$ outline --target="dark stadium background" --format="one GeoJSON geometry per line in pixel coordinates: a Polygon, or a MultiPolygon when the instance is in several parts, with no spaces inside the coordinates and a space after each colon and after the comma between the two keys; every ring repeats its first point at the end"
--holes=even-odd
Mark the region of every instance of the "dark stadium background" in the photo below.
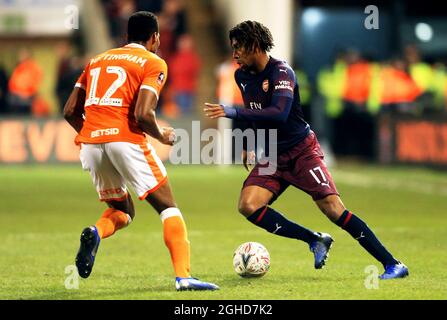
{"type": "MultiPolygon", "coordinates": [[[[391,1],[229,0],[0,0],[0,231],[0,274],[9,276],[0,278],[0,299],[281,299],[447,299],[445,276],[447,224],[446,220],[447,174],[447,15],[440,1],[391,1]],[[170,164],[169,150],[153,142],[167,167],[177,200],[189,227],[194,274],[219,283],[222,289],[216,293],[187,293],[180,296],[174,291],[167,250],[163,243],[159,219],[146,203],[137,203],[137,218],[134,225],[102,244],[93,276],[74,289],[66,289],[65,283],[77,249],[79,233],[86,224],[93,223],[103,209],[87,173],[82,172],[78,157],[79,149],[73,144],[74,132],[62,118],[61,111],[75,81],[90,58],[111,47],[125,44],[126,20],[136,10],[151,10],[159,16],[162,46],[159,53],[169,64],[168,83],[161,96],[158,112],[159,120],[193,134],[193,121],[200,121],[200,130],[215,128],[222,130],[236,126],[228,120],[206,120],[202,111],[204,101],[237,105],[237,92],[233,91],[231,56],[227,35],[228,29],[236,23],[249,19],[259,20],[272,30],[276,45],[271,55],[286,59],[297,72],[304,114],[318,135],[338,187],[347,205],[367,219],[378,234],[410,266],[410,277],[400,282],[385,283],[372,290],[365,288],[365,267],[375,263],[344,234],[322,216],[307,195],[297,190],[289,190],[275,205],[305,225],[332,233],[336,240],[327,268],[320,272],[314,272],[308,249],[289,240],[276,238],[249,225],[237,212],[237,196],[246,174],[241,165],[220,165],[218,161],[239,159],[231,145],[220,146],[213,164],[170,164]],[[263,279],[246,281],[237,277],[231,266],[232,252],[244,241],[259,241],[269,249],[272,260],[271,270],[263,279]],[[378,29],[365,29],[365,9],[370,4],[378,9],[378,29]]],[[[200,162],[200,154],[190,149],[190,162],[200,162]]],[[[198,140],[199,146],[210,142],[198,140]]]]}

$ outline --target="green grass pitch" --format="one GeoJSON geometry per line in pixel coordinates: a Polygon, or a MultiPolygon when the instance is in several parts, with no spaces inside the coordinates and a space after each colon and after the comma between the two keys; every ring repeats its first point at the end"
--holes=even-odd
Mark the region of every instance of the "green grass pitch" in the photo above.
{"type": "Polygon", "coordinates": [[[175,292],[174,278],[168,252],[163,242],[161,223],[157,215],[149,205],[134,198],[137,214],[134,223],[101,243],[93,272],[88,280],[79,278],[79,289],[67,289],[65,267],[74,264],[81,230],[97,220],[105,206],[99,202],[88,174],[78,166],[0,166],[0,299],[205,299],[209,300],[244,299],[447,299],[447,172],[424,169],[344,164],[332,170],[339,191],[346,206],[365,220],[389,250],[410,267],[410,278],[380,282],[378,288],[367,289],[365,282],[371,284],[364,269],[373,264],[382,272],[382,266],[371,257],[345,232],[333,224],[319,212],[310,197],[297,189],[289,188],[275,204],[275,208],[290,218],[316,231],[329,232],[335,240],[326,268],[314,271],[313,257],[305,243],[272,235],[252,225],[236,212],[239,191],[246,174],[242,167],[221,168],[210,166],[169,166],[168,171],[176,199],[187,223],[192,252],[192,275],[219,284],[222,289],[216,292],[175,292]],[[232,255],[237,246],[245,241],[256,241],[265,245],[271,254],[271,268],[265,277],[257,279],[241,279],[232,269],[232,255]]]}

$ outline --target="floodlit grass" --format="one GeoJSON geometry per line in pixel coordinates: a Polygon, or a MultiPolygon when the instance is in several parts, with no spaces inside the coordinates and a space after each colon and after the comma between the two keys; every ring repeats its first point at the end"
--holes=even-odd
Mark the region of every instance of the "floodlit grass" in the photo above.
{"type": "Polygon", "coordinates": [[[192,252],[192,270],[194,277],[220,284],[221,290],[214,292],[175,292],[174,277],[168,252],[163,241],[161,223],[155,211],[145,202],[136,201],[137,216],[133,224],[101,243],[93,272],[89,279],[79,279],[79,289],[67,290],[64,284],[66,280],[65,268],[73,263],[78,248],[80,231],[87,225],[94,224],[104,209],[104,204],[99,202],[88,174],[78,166],[0,166],[0,299],[204,299],[209,300],[244,299],[447,299],[447,282],[445,270],[447,263],[447,172],[424,169],[345,164],[333,169],[333,175],[346,206],[365,220],[391,252],[410,267],[410,278],[380,282],[378,289],[366,289],[365,284],[367,266],[375,264],[382,273],[382,266],[370,256],[345,232],[330,222],[317,209],[310,197],[297,189],[289,188],[273,206],[291,219],[313,230],[328,232],[336,239],[327,266],[322,270],[313,270],[313,257],[305,243],[272,235],[252,225],[237,213],[237,202],[240,188],[247,173],[240,167],[223,168],[208,166],[169,166],[168,170],[176,199],[187,223],[192,252]],[[271,268],[265,277],[258,279],[241,279],[232,269],[232,255],[237,246],[245,241],[256,241],[265,245],[271,254],[271,268]]]}

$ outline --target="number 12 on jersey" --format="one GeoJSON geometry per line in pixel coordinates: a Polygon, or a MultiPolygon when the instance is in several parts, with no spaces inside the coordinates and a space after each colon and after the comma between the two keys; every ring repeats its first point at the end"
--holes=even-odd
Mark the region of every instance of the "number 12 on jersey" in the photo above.
{"type": "Polygon", "coordinates": [[[117,78],[110,86],[106,91],[102,98],[96,97],[96,93],[98,85],[99,78],[101,73],[101,69],[100,67],[90,70],[91,84],[87,100],[86,98],[85,106],[97,105],[102,106],[112,106],[121,107],[123,98],[112,98],[113,94],[126,82],[127,76],[126,71],[122,67],[114,66],[108,66],[105,71],[110,74],[116,74],[117,78]]]}

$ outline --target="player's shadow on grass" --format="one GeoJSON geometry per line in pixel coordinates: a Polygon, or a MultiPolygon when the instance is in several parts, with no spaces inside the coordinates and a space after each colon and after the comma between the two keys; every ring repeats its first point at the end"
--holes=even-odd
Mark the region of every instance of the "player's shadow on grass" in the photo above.
{"type": "Polygon", "coordinates": [[[271,285],[276,286],[280,283],[289,283],[293,282],[302,283],[310,283],[315,282],[321,284],[328,283],[337,283],[342,282],[348,280],[352,280],[352,277],[348,276],[341,276],[339,275],[335,276],[332,274],[316,271],[314,275],[294,275],[292,278],[290,274],[283,275],[273,274],[269,273],[261,277],[257,278],[243,278],[239,276],[235,275],[228,275],[221,278],[219,284],[233,288],[236,287],[248,287],[258,285],[261,283],[264,285],[271,285]]]}
{"type": "MultiPolygon", "coordinates": [[[[107,273],[95,276],[88,280],[80,279],[79,285],[79,289],[65,289],[62,284],[61,287],[43,287],[35,289],[39,294],[28,297],[24,300],[120,300],[139,299],[143,300],[160,299],[178,299],[191,298],[190,294],[200,294],[200,292],[188,292],[187,297],[180,292],[176,292],[172,279],[158,279],[151,284],[149,279],[146,276],[136,279],[132,277],[126,277],[118,276],[107,273]]],[[[226,290],[232,291],[242,289],[247,289],[263,287],[277,287],[282,284],[281,288],[286,289],[283,285],[288,284],[292,286],[296,283],[301,284],[306,283],[310,284],[315,283],[319,285],[338,283],[352,278],[347,275],[343,276],[317,271],[312,275],[307,274],[295,275],[291,278],[290,274],[277,274],[271,271],[263,277],[257,278],[242,278],[235,274],[226,274],[219,276],[209,274],[201,276],[205,279],[213,279],[220,286],[221,290],[211,293],[210,298],[215,294],[215,298],[219,298],[220,293],[231,293],[226,290]]]]}
{"type": "Polygon", "coordinates": [[[152,286],[127,287],[123,289],[117,289],[101,287],[100,289],[96,288],[83,288],[81,283],[79,289],[69,289],[52,290],[52,293],[37,295],[22,300],[93,300],[97,299],[102,300],[112,300],[145,299],[150,299],[151,294],[153,293],[157,294],[158,299],[162,293],[172,293],[176,291],[172,284],[152,286]],[[145,294],[149,295],[146,298],[145,294]]]}

